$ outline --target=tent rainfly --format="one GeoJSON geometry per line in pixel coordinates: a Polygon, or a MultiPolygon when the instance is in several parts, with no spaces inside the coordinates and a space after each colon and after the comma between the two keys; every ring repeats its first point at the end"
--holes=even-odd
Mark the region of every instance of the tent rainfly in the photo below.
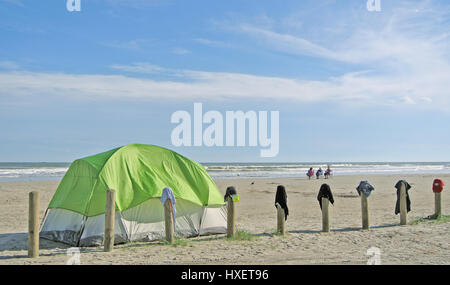
{"type": "Polygon", "coordinates": [[[131,144],[95,155],[75,160],[71,165],[59,185],[48,207],[40,233],[40,237],[69,244],[75,246],[98,246],[103,244],[104,232],[106,193],[108,189],[116,189],[115,244],[131,241],[160,239],[164,237],[164,209],[159,199],[165,186],[172,188],[176,201],[176,235],[186,237],[222,233],[226,233],[226,210],[222,196],[217,187],[202,165],[170,150],[153,145],[131,144]]]}

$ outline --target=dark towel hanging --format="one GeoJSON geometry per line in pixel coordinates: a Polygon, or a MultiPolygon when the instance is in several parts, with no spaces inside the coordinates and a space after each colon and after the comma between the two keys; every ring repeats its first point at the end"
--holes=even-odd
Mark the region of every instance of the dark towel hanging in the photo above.
{"type": "Polygon", "coordinates": [[[332,193],[329,185],[327,184],[322,184],[322,186],[320,188],[317,198],[319,202],[320,207],[322,210],[322,198],[328,198],[328,200],[332,203],[330,204],[334,204],[334,201],[332,193]]]}
{"type": "Polygon", "coordinates": [[[287,204],[287,196],[285,188],[283,185],[279,185],[277,188],[277,190],[275,200],[275,208],[277,203],[278,203],[284,211],[285,213],[285,220],[287,220],[287,216],[289,215],[289,212],[287,204]]]}
{"type": "Polygon", "coordinates": [[[406,191],[407,190],[411,189],[411,187],[409,183],[405,180],[400,180],[396,183],[395,188],[397,188],[399,190],[401,186],[401,183],[405,183],[406,187],[406,191]]]}
{"type": "Polygon", "coordinates": [[[236,190],[234,186],[230,186],[228,187],[227,187],[225,196],[224,197],[224,201],[226,202],[228,197],[231,197],[231,195],[235,195],[237,194],[236,190]]]}
{"type": "Polygon", "coordinates": [[[409,191],[411,188],[410,184],[406,181],[405,180],[401,180],[396,183],[395,188],[397,189],[396,194],[397,192],[397,199],[395,208],[395,212],[396,216],[399,212],[400,214],[400,195],[401,183],[405,183],[406,187],[406,198],[407,208],[407,212],[410,212],[411,210],[411,202],[409,196],[409,191]]]}

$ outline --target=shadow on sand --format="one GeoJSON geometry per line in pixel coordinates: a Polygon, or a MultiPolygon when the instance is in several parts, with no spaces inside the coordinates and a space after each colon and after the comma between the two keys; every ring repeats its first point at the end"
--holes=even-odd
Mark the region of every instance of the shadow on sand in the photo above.
{"type": "MultiPolygon", "coordinates": [[[[19,258],[26,258],[28,257],[26,253],[24,254],[8,255],[6,256],[2,255],[9,251],[28,251],[28,233],[5,233],[0,235],[0,260],[12,259],[19,258]]],[[[40,237],[39,244],[39,250],[52,250],[52,253],[46,253],[40,252],[38,256],[51,256],[63,254],[66,255],[68,248],[73,248],[70,245],[58,242],[47,240],[40,237]]],[[[101,251],[102,249],[100,246],[95,248],[82,248],[82,252],[93,251],[101,251]]]]}
{"type": "MultiPolygon", "coordinates": [[[[348,227],[344,228],[330,229],[330,232],[346,232],[361,231],[365,231],[360,227],[348,227]]],[[[322,231],[320,230],[292,230],[287,232],[290,232],[288,233],[305,234],[315,234],[322,233],[322,231]]],[[[389,228],[398,226],[398,224],[386,224],[384,225],[370,226],[370,229],[389,228]]]]}
{"type": "MultiPolygon", "coordinates": [[[[0,235],[0,254],[11,251],[27,251],[28,247],[28,233],[5,233],[0,235]]],[[[63,254],[67,254],[67,249],[73,247],[63,243],[47,240],[41,238],[39,246],[40,250],[54,250],[50,253],[45,253],[41,252],[39,256],[51,256],[63,254]]],[[[167,245],[167,243],[161,240],[149,242],[133,242],[120,245],[123,248],[132,248],[167,245]]],[[[189,242],[202,242],[216,240],[227,240],[226,235],[222,234],[212,235],[192,238],[194,239],[189,239],[189,242]]],[[[346,227],[348,228],[332,229],[329,231],[333,232],[347,232],[362,231],[361,227],[346,227]]],[[[287,233],[298,234],[318,234],[322,232],[319,230],[291,230],[287,233]]],[[[272,237],[278,234],[274,232],[264,232],[262,233],[248,233],[248,235],[255,237],[261,237],[265,236],[272,237]]],[[[103,251],[103,247],[84,247],[79,249],[83,252],[98,252],[103,251]]],[[[0,255],[0,260],[19,258],[27,258],[27,254],[15,254],[17,255],[2,256],[0,255]]],[[[387,228],[397,227],[399,224],[387,224],[383,225],[371,226],[370,229],[387,228]]]]}

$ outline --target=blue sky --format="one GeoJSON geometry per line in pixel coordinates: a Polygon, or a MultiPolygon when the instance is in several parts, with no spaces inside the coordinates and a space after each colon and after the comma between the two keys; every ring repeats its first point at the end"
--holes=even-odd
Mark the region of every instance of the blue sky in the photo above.
{"type": "Polygon", "coordinates": [[[450,3],[446,1],[395,1],[381,0],[381,12],[368,12],[365,0],[329,1],[273,1],[81,0],[81,12],[68,12],[64,1],[0,0],[0,161],[68,161],[130,143],[156,144],[169,148],[202,162],[244,161],[259,162],[352,161],[450,161],[450,59],[450,3]],[[169,137],[175,125],[170,122],[171,114],[178,110],[193,112],[193,102],[201,102],[205,111],[280,111],[280,151],[275,158],[260,158],[259,147],[174,147],[169,137]]]}

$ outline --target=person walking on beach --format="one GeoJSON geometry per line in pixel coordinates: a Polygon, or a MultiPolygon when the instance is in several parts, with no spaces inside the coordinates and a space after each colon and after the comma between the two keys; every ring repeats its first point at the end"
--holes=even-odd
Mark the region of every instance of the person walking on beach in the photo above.
{"type": "Polygon", "coordinates": [[[322,168],[319,168],[316,173],[316,178],[319,179],[322,174],[323,176],[323,172],[322,168]]]}
{"type": "Polygon", "coordinates": [[[308,176],[308,179],[312,179],[310,178],[314,176],[314,171],[312,167],[308,170],[308,171],[306,175],[308,176]]]}
{"type": "Polygon", "coordinates": [[[328,165],[324,175],[325,175],[325,179],[329,178],[332,174],[332,171],[330,165],[328,165]]]}

